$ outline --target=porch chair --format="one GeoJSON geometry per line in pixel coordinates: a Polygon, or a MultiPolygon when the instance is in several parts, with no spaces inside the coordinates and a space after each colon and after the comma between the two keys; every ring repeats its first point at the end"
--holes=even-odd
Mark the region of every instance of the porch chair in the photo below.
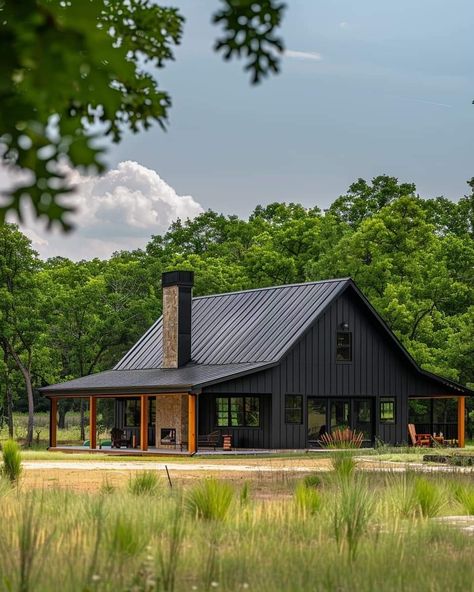
{"type": "Polygon", "coordinates": [[[131,433],[129,436],[123,429],[116,427],[111,430],[111,448],[119,448],[123,447],[130,448],[132,447],[132,438],[131,433]]]}
{"type": "Polygon", "coordinates": [[[417,434],[415,424],[408,424],[408,430],[410,437],[413,446],[426,447],[430,447],[432,440],[431,434],[417,434]]]}
{"type": "Polygon", "coordinates": [[[206,435],[198,435],[198,447],[212,447],[215,451],[219,442],[220,436],[220,430],[216,430],[206,435]]]}

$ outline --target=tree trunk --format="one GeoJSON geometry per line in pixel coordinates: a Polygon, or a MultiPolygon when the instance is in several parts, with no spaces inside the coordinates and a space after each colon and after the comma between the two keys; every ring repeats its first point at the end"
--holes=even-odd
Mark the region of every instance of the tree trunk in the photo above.
{"type": "Polygon", "coordinates": [[[28,422],[26,444],[30,448],[33,441],[34,419],[34,402],[32,382],[31,377],[30,364],[25,365],[15,350],[7,340],[8,348],[18,368],[21,372],[23,376],[27,393],[28,405],[28,422]]]}
{"type": "Polygon", "coordinates": [[[14,435],[13,411],[13,394],[10,383],[7,378],[6,392],[7,414],[7,419],[9,438],[13,439],[14,435]]]}
{"type": "Polygon", "coordinates": [[[65,429],[65,420],[66,414],[68,410],[66,405],[66,401],[62,401],[63,404],[58,405],[58,428],[61,429],[65,429]]]}

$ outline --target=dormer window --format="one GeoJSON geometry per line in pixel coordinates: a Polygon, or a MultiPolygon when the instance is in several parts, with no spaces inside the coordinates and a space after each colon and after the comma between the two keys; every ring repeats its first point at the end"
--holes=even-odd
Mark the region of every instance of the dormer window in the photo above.
{"type": "Polygon", "coordinates": [[[338,331],[336,338],[336,362],[352,362],[352,332],[348,331],[338,331]]]}

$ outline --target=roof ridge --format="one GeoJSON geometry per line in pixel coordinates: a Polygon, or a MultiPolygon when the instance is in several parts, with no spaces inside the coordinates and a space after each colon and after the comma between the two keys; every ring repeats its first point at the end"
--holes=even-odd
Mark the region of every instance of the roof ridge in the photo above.
{"type": "Polygon", "coordinates": [[[241,290],[232,291],[199,296],[194,296],[192,300],[211,298],[231,295],[238,294],[255,292],[259,291],[276,290],[284,288],[293,287],[308,286],[328,283],[339,282],[345,282],[353,280],[350,276],[342,278],[333,278],[329,279],[306,282],[295,283],[291,284],[284,284],[276,286],[271,286],[241,290]]]}

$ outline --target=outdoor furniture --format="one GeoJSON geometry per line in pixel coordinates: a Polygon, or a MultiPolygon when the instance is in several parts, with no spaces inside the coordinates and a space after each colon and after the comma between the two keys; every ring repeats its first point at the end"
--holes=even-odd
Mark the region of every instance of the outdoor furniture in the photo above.
{"type": "Polygon", "coordinates": [[[410,437],[413,446],[426,447],[430,447],[432,440],[431,434],[417,434],[416,429],[414,424],[408,424],[408,430],[410,437]]]}
{"type": "Polygon", "coordinates": [[[132,439],[131,435],[127,435],[125,431],[120,428],[115,427],[111,431],[111,448],[119,448],[123,447],[130,448],[132,447],[132,439]]]}
{"type": "Polygon", "coordinates": [[[206,435],[198,435],[198,447],[211,447],[215,450],[218,444],[220,437],[220,431],[216,430],[206,435]]]}

